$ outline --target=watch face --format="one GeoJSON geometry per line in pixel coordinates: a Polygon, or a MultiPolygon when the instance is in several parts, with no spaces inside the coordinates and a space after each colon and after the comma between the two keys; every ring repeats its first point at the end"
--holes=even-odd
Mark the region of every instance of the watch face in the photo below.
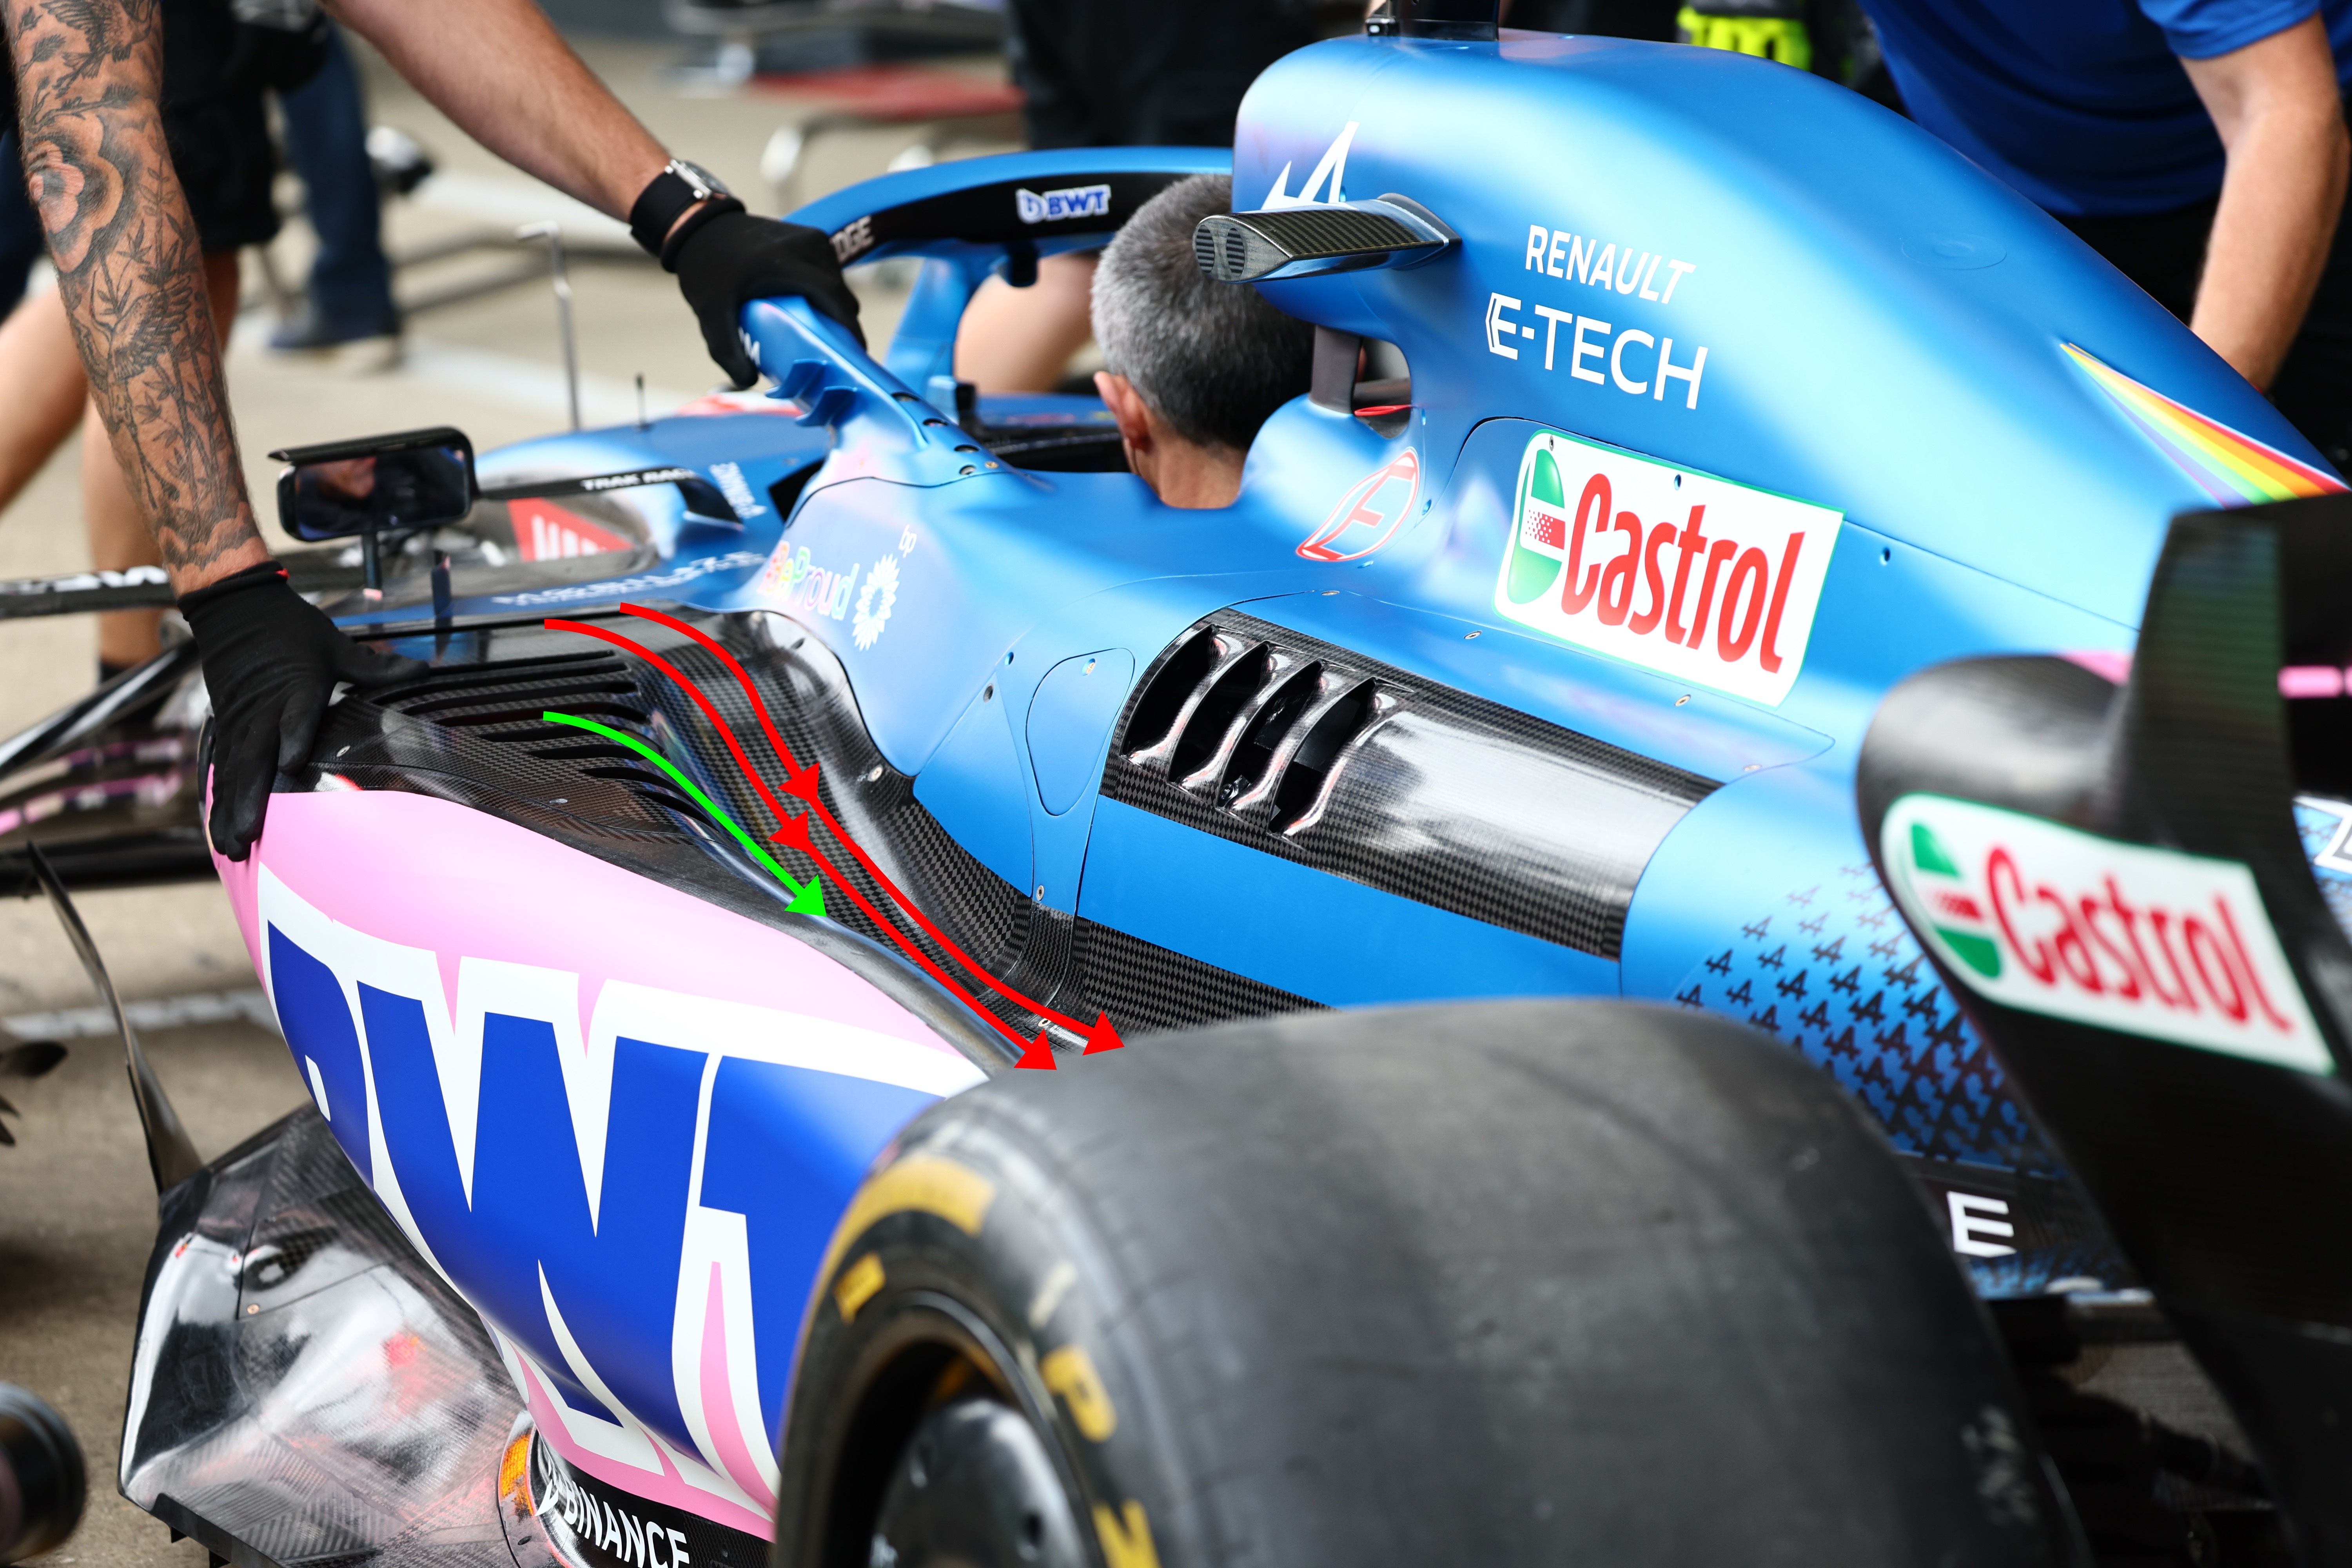
{"type": "Polygon", "coordinates": [[[699,165],[685,160],[673,160],[671,169],[690,184],[699,187],[698,195],[732,194],[721,180],[699,165]]]}

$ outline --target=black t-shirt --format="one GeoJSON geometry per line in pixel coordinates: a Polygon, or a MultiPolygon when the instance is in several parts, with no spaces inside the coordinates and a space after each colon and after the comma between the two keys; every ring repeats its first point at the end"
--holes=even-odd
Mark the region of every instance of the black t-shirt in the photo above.
{"type": "MultiPolygon", "coordinates": [[[[163,96],[166,106],[175,110],[218,103],[226,98],[219,86],[237,41],[236,24],[226,0],[164,0],[160,8],[164,30],[163,96]]],[[[18,107],[13,55],[5,69],[0,69],[0,132],[16,129],[18,107]]]]}
{"type": "Polygon", "coordinates": [[[1135,0],[1012,0],[1010,51],[1015,81],[1026,93],[1024,118],[1030,143],[1036,148],[1130,145],[1232,145],[1237,105],[1251,83],[1270,63],[1318,37],[1304,0],[1188,0],[1173,5],[1135,0]]]}
{"type": "MultiPolygon", "coordinates": [[[[262,92],[257,84],[230,92],[223,84],[239,41],[238,26],[226,0],[163,0],[160,9],[163,31],[163,119],[167,145],[199,230],[200,246],[208,254],[224,253],[273,238],[278,226],[270,190],[275,166],[262,92]]],[[[16,129],[16,86],[13,66],[0,73],[0,128],[16,129]]],[[[8,169],[0,177],[18,177],[8,169]]]]}

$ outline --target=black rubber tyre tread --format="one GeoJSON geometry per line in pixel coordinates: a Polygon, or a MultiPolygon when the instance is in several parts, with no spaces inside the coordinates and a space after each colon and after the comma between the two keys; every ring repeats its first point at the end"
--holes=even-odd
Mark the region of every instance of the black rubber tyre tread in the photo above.
{"type": "Polygon", "coordinates": [[[1883,1140],[1832,1085],[1754,1033],[1704,1016],[1630,1005],[1525,1002],[1307,1015],[1231,1024],[994,1080],[919,1117],[867,1183],[870,1192],[905,1167],[987,1184],[985,1216],[971,1234],[931,1212],[851,1212],[812,1302],[786,1431],[779,1563],[864,1564],[859,1476],[887,1473],[894,1421],[872,1368],[930,1324],[993,1348],[1001,1386],[1059,1447],[1076,1516],[1105,1568],[1466,1563],[2009,1568],[2082,1560],[1992,1330],[1883,1140]],[[1073,1344],[1088,1359],[1117,1423],[1090,1437],[1040,1369],[1073,1344]],[[1148,1558],[1120,1536],[1139,1518],[1151,1534],[1148,1558]]]}

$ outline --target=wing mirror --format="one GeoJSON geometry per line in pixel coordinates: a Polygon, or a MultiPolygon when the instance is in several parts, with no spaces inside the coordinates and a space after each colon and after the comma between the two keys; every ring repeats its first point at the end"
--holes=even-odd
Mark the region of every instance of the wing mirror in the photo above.
{"type": "Polygon", "coordinates": [[[437,427],[274,451],[270,456],[287,464],[277,481],[280,524],[295,538],[313,542],[383,531],[428,528],[462,520],[471,510],[477,493],[473,450],[468,437],[455,428],[437,427]]]}

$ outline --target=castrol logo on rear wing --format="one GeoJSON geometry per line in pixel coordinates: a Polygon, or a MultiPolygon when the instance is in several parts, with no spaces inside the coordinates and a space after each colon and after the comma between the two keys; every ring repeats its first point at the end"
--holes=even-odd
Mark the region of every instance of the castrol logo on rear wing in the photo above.
{"type": "Polygon", "coordinates": [[[1496,612],[1518,625],[1691,683],[1775,706],[1786,697],[1801,668],[1842,513],[1547,430],[1529,441],[1519,473],[1511,541],[1505,552],[1494,596],[1496,612]]]}
{"type": "Polygon", "coordinates": [[[2243,864],[2112,840],[2035,817],[1938,795],[1911,794],[1894,803],[1882,826],[1882,853],[1905,913],[1953,973],[1975,992],[2007,1006],[2313,1073],[2331,1073],[2334,1066],[2258,896],[2253,873],[2243,864]]]}

